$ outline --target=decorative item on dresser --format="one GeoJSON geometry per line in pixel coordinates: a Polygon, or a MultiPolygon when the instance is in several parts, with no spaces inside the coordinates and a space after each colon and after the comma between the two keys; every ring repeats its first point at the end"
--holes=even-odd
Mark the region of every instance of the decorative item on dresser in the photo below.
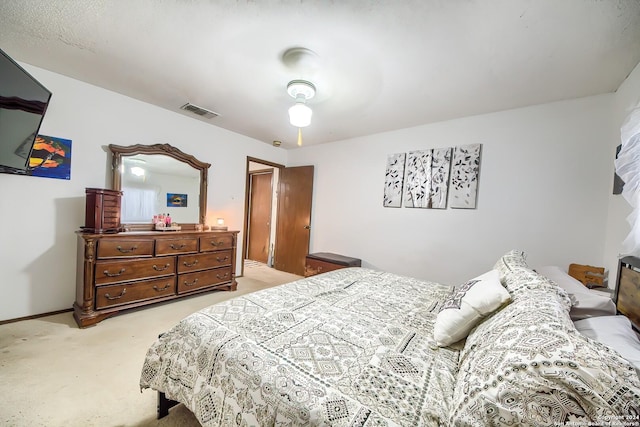
{"type": "Polygon", "coordinates": [[[78,231],[78,268],[76,290],[76,300],[74,304],[74,317],[80,327],[91,326],[122,310],[212,290],[235,290],[237,286],[235,278],[235,259],[238,231],[216,232],[198,232],[194,231],[165,233],[151,232],[139,232],[112,234],[97,234],[78,231]]]}
{"type": "Polygon", "coordinates": [[[305,261],[305,277],[306,277],[343,268],[352,267],[361,267],[361,260],[359,259],[332,253],[322,252],[307,254],[305,261]]]}
{"type": "Polygon", "coordinates": [[[85,222],[84,231],[94,233],[113,233],[121,231],[120,215],[122,191],[94,188],[86,188],[86,201],[85,222]]]}

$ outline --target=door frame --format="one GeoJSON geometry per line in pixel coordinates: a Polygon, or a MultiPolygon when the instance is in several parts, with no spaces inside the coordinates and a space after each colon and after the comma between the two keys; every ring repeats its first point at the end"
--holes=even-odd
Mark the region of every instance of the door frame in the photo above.
{"type": "MultiPolygon", "coordinates": [[[[250,187],[250,162],[262,164],[266,166],[276,168],[280,170],[286,167],[284,165],[248,156],[247,155],[245,178],[245,195],[244,218],[242,248],[242,253],[240,259],[240,263],[241,267],[240,276],[244,276],[244,266],[246,257],[246,253],[248,245],[248,236],[247,232],[249,223],[250,187]]],[[[273,185],[277,188],[278,183],[274,181],[273,185]]],[[[275,226],[272,220],[272,227],[275,226]]]]}

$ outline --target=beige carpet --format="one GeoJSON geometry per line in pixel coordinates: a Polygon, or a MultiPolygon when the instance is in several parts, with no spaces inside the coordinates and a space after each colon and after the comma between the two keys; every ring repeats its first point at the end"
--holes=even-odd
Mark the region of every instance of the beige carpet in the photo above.
{"type": "Polygon", "coordinates": [[[200,426],[194,416],[181,405],[171,409],[169,416],[156,421],[157,392],[151,390],[139,391],[140,372],[147,349],[157,336],[191,313],[214,303],[239,295],[295,280],[298,276],[277,271],[262,265],[251,264],[245,267],[244,277],[238,278],[238,290],[234,292],[219,291],[125,313],[108,319],[93,327],[79,330],[70,312],[66,313],[0,325],[0,426],[66,426],[98,426],[102,427],[131,426],[200,426]]]}

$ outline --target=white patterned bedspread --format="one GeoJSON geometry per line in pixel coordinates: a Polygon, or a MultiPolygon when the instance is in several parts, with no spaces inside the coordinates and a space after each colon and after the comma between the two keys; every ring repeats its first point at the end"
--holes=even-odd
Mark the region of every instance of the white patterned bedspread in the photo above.
{"type": "Polygon", "coordinates": [[[356,426],[439,425],[447,421],[460,353],[452,348],[438,348],[432,339],[433,324],[442,302],[451,291],[449,286],[362,268],[347,268],[308,278],[225,301],[192,314],[158,339],[149,350],[142,371],[140,386],[165,392],[168,398],[182,402],[194,413],[203,426],[304,426],[356,426]]]}

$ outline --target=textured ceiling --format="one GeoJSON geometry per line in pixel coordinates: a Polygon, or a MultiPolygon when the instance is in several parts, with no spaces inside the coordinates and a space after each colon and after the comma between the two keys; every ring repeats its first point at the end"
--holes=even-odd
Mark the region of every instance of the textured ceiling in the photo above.
{"type": "Polygon", "coordinates": [[[287,109],[294,103],[285,90],[289,80],[301,78],[312,81],[318,89],[316,97],[308,102],[314,113],[311,125],[302,131],[305,146],[466,116],[615,91],[640,60],[640,0],[396,0],[293,1],[139,0],[22,0],[0,2],[0,47],[14,59],[81,80],[271,144],[272,140],[281,140],[283,148],[295,148],[297,129],[288,124],[287,109]],[[317,60],[287,67],[282,61],[283,51],[300,45],[317,53],[317,60]],[[206,120],[178,108],[188,102],[215,111],[221,116],[206,120]]]}

